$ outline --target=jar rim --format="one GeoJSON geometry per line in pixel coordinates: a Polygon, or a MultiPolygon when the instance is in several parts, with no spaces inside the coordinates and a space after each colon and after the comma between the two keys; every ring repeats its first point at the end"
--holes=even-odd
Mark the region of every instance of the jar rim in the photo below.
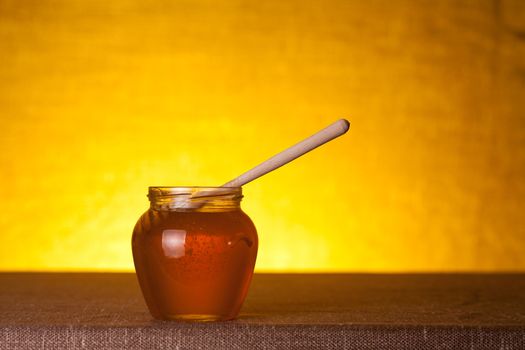
{"type": "Polygon", "coordinates": [[[203,189],[207,188],[214,189],[238,189],[243,188],[240,186],[150,186],[147,188],[152,189],[183,189],[190,188],[203,189]]]}
{"type": "Polygon", "coordinates": [[[158,210],[200,210],[204,211],[213,209],[214,210],[233,209],[238,208],[243,197],[242,191],[242,187],[220,187],[192,186],[150,186],[147,195],[151,203],[151,207],[158,210]]]}
{"type": "Polygon", "coordinates": [[[242,187],[234,187],[212,186],[148,186],[148,193],[151,195],[191,195],[192,197],[207,196],[208,194],[217,195],[222,195],[233,194],[242,195],[242,187]]]}

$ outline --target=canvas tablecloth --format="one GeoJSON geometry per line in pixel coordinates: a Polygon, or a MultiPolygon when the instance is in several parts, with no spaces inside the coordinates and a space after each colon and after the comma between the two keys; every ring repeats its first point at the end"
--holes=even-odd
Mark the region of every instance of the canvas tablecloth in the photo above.
{"type": "Polygon", "coordinates": [[[238,320],[214,323],[188,323],[155,321],[150,316],[142,299],[135,275],[130,273],[0,273],[0,349],[245,349],[521,349],[525,349],[525,274],[398,274],[388,275],[366,274],[259,274],[255,276],[247,299],[238,320]]]}

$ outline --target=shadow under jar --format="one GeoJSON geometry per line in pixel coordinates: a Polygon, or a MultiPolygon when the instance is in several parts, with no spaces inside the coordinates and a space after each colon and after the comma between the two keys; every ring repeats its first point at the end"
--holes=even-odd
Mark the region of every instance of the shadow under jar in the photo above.
{"type": "Polygon", "coordinates": [[[132,246],[135,268],[141,289],[148,307],[153,317],[160,319],[206,321],[230,320],[236,317],[247,294],[252,277],[258,248],[258,238],[253,221],[241,210],[242,188],[236,187],[149,187],[150,208],[140,217],[133,231],[132,246]]]}

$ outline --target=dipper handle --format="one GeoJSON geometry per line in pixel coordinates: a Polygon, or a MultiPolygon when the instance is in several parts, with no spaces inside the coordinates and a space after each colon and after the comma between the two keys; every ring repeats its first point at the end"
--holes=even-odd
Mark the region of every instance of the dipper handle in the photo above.
{"type": "Polygon", "coordinates": [[[350,126],[350,122],[345,119],[341,119],[307,138],[277,154],[239,176],[221,186],[224,187],[240,187],[290,162],[295,159],[320,146],[342,135],[347,132],[350,126]]]}

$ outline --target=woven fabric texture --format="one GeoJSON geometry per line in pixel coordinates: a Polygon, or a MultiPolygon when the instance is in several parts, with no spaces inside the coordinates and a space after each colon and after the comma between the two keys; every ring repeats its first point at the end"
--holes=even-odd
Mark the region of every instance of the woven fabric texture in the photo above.
{"type": "Polygon", "coordinates": [[[191,323],[163,322],[152,320],[145,307],[134,274],[39,274],[1,273],[0,278],[0,349],[271,349],[525,349],[525,274],[443,275],[256,275],[248,298],[238,319],[234,321],[214,323],[191,323]]]}

